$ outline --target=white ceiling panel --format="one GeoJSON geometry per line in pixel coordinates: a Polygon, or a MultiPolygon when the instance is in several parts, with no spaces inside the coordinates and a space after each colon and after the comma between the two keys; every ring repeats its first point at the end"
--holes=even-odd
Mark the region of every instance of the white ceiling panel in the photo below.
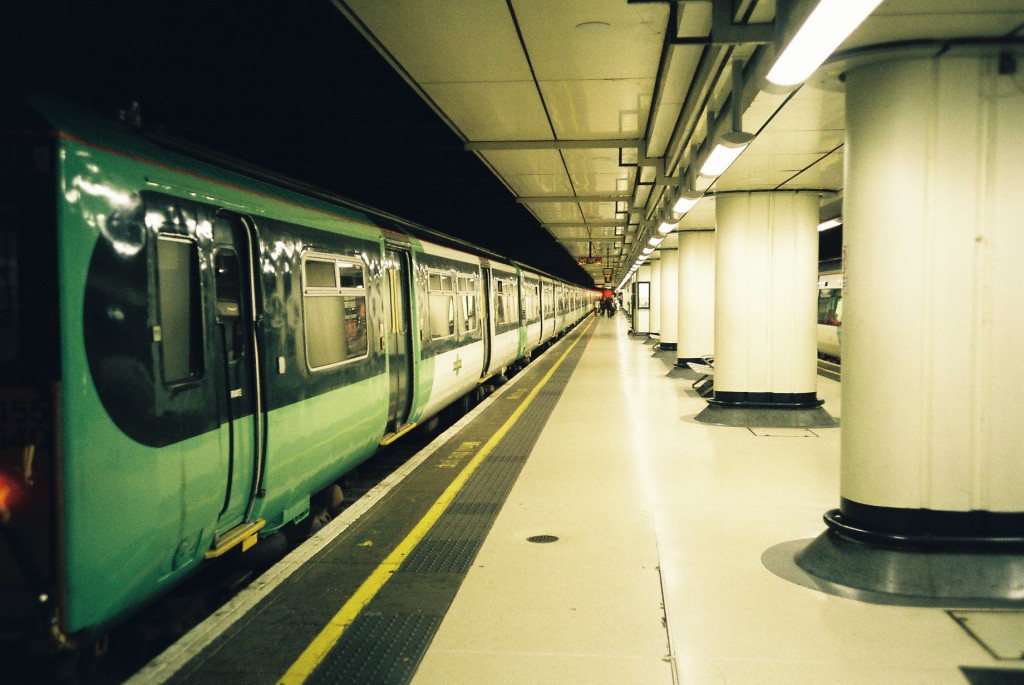
{"type": "Polygon", "coordinates": [[[440,83],[424,85],[426,92],[468,140],[482,141],[503,140],[539,140],[551,138],[551,128],[535,84],[531,81],[518,82],[440,83]]]}
{"type": "Polygon", "coordinates": [[[486,161],[511,188],[519,196],[563,195],[572,194],[573,190],[565,171],[561,156],[557,150],[491,150],[481,153],[486,161]]]}
{"type": "MultiPolygon", "coordinates": [[[[603,222],[616,220],[615,202],[582,202],[578,204],[582,210],[584,219],[589,222],[594,222],[599,221],[603,222]]],[[[621,223],[625,224],[624,219],[621,223]]]]}
{"type": "Polygon", "coordinates": [[[812,188],[831,189],[839,189],[843,187],[844,149],[839,148],[780,187],[787,189],[812,188]]]}
{"type": "Polygon", "coordinates": [[[471,2],[448,2],[412,0],[344,0],[388,52],[418,84],[499,81],[533,81],[530,66],[522,50],[513,19],[504,0],[475,0],[471,2]]]}
{"type": "Polygon", "coordinates": [[[579,140],[639,137],[645,129],[649,112],[654,83],[653,79],[621,79],[541,81],[540,88],[558,140],[579,140]]]}
{"type": "Polygon", "coordinates": [[[530,210],[541,222],[546,224],[553,223],[562,223],[577,222],[582,224],[584,220],[577,203],[545,202],[526,203],[530,210]]]}
{"type": "Polygon", "coordinates": [[[584,227],[569,227],[555,226],[548,229],[555,237],[561,240],[582,241],[587,241],[592,239],[591,233],[584,227]]]}
{"type": "Polygon", "coordinates": [[[667,5],[656,3],[629,4],[621,0],[588,0],[584,2],[553,2],[549,0],[513,0],[512,4],[538,80],[651,79],[655,79],[668,13],[667,5]]]}

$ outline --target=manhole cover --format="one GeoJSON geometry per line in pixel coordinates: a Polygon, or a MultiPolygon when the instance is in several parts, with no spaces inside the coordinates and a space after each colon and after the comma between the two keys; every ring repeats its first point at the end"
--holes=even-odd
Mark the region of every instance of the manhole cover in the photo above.
{"type": "Polygon", "coordinates": [[[534,543],[551,543],[557,541],[559,538],[553,535],[536,535],[527,538],[527,541],[534,543]]]}

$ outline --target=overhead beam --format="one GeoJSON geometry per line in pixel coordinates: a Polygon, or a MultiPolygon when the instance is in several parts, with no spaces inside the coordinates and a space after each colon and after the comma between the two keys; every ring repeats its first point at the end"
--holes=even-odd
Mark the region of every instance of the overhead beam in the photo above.
{"type": "Polygon", "coordinates": [[[581,195],[538,196],[521,196],[516,198],[516,202],[521,204],[526,203],[549,202],[610,202],[629,201],[633,195],[627,193],[620,194],[598,195],[585,196],[581,195]]]}
{"type": "Polygon", "coordinates": [[[642,139],[601,139],[597,140],[544,140],[522,141],[471,141],[464,144],[464,149],[468,151],[513,150],[602,149],[636,148],[640,146],[642,139]]]}
{"type": "Polygon", "coordinates": [[[557,241],[561,243],[577,243],[581,242],[585,243],[594,242],[621,242],[621,236],[617,236],[613,237],[604,237],[582,238],[556,238],[557,241]]]}
{"type": "Polygon", "coordinates": [[[626,223],[622,221],[597,221],[593,222],[575,222],[553,223],[543,223],[542,225],[547,228],[611,228],[626,227],[626,223]]]}

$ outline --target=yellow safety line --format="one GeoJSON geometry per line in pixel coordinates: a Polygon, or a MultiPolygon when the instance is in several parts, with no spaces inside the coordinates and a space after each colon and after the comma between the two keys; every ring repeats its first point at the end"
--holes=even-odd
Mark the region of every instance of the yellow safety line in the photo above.
{"type": "Polygon", "coordinates": [[[446,510],[473,473],[521,416],[593,323],[592,318],[578,337],[567,349],[508,419],[491,437],[447,488],[412,530],[371,574],[314,639],[277,683],[279,685],[301,685],[324,659],[345,631],[382,588],[446,510]]]}

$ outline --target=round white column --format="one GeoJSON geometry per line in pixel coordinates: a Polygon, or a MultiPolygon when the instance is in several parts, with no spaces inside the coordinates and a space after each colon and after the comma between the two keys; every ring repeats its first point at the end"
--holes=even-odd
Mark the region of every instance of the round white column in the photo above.
{"type": "Polygon", "coordinates": [[[660,277],[661,281],[660,288],[661,292],[660,303],[660,336],[659,349],[669,351],[676,351],[678,342],[678,307],[679,281],[678,240],[675,234],[669,234],[662,242],[657,251],[660,257],[661,272],[660,277]]]}
{"type": "Polygon", "coordinates": [[[650,316],[650,326],[649,331],[652,336],[660,336],[661,324],[661,273],[662,269],[660,257],[655,251],[650,257],[647,262],[651,267],[651,282],[650,293],[651,297],[650,316]]]}
{"type": "Polygon", "coordinates": [[[702,356],[714,354],[715,266],[715,233],[713,229],[695,231],[684,231],[677,234],[679,243],[678,258],[678,329],[677,366],[685,366],[687,362],[702,362],[702,356]]]}
{"type": "MultiPolygon", "coordinates": [[[[1019,416],[1024,397],[1024,310],[1021,266],[1024,262],[1024,104],[1020,72],[1000,75],[997,49],[986,55],[963,55],[954,49],[939,57],[894,59],[851,69],[847,75],[846,191],[844,213],[846,265],[842,353],[841,523],[895,539],[1024,538],[1024,425],[1019,416]]],[[[1017,64],[1024,64],[1018,45],[1017,64]]]]}
{"type": "Polygon", "coordinates": [[[771,192],[721,194],[716,197],[717,234],[715,297],[715,376],[713,405],[728,406],[794,408],[818,407],[821,403],[816,396],[817,231],[819,200],[817,192],[771,192]]]}

